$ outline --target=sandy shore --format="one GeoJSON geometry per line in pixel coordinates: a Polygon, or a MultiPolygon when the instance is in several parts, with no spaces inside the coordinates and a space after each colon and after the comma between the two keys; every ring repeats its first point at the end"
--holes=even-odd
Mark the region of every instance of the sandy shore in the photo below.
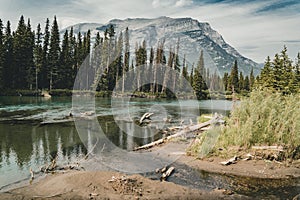
{"type": "MultiPolygon", "coordinates": [[[[35,180],[31,186],[28,182],[26,186],[16,189],[10,190],[0,194],[0,199],[251,199],[244,196],[219,188],[208,191],[192,189],[169,182],[162,182],[158,180],[151,180],[140,175],[132,175],[128,176],[117,172],[107,171],[104,168],[104,171],[71,171],[63,173],[48,174],[46,177],[38,181],[35,180]]],[[[265,178],[276,179],[283,179],[288,181],[292,178],[300,178],[300,162],[295,162],[290,164],[260,160],[247,160],[249,161],[240,160],[235,164],[224,166],[219,163],[225,160],[217,157],[209,158],[202,160],[196,159],[190,156],[183,155],[175,162],[180,165],[186,165],[194,169],[226,175],[231,175],[243,177],[265,178]]]]}
{"type": "Polygon", "coordinates": [[[18,200],[25,199],[246,199],[243,196],[234,194],[229,196],[224,190],[215,190],[210,192],[197,190],[177,185],[173,183],[156,181],[148,179],[139,175],[126,176],[120,173],[107,171],[105,172],[71,172],[60,174],[49,175],[44,179],[31,185],[9,191],[4,193],[0,193],[0,199],[14,199],[18,200]]]}

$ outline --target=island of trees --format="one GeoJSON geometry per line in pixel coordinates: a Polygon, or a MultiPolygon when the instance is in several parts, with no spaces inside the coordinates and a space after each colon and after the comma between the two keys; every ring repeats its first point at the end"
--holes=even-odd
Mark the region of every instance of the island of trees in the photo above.
{"type": "Polygon", "coordinates": [[[96,90],[104,95],[110,95],[116,86],[121,88],[124,93],[125,80],[120,85],[116,85],[119,79],[131,78],[138,93],[150,94],[154,96],[169,97],[173,95],[165,85],[170,80],[173,88],[185,88],[180,79],[185,79],[190,83],[198,99],[205,99],[233,93],[247,94],[255,87],[260,86],[272,88],[288,94],[299,91],[299,67],[300,53],[294,65],[288,56],[286,47],[272,60],[268,57],[260,75],[255,77],[252,69],[250,75],[245,75],[238,70],[238,62],[234,62],[230,73],[226,73],[222,76],[215,71],[210,71],[205,65],[203,51],[201,51],[197,63],[189,67],[184,57],[181,61],[179,55],[179,41],[167,52],[163,41],[159,41],[156,47],[147,48],[145,41],[135,45],[133,54],[130,50],[130,40],[128,28],[117,35],[112,25],[105,30],[103,38],[98,31],[94,43],[91,48],[91,34],[90,30],[84,33],[74,34],[73,28],[66,30],[61,41],[57,20],[55,16],[51,25],[48,18],[42,32],[40,23],[34,32],[28,18],[27,23],[22,15],[15,31],[11,32],[11,25],[9,21],[4,25],[0,19],[0,94],[5,95],[12,95],[27,91],[31,94],[39,94],[42,89],[55,93],[55,91],[71,91],[78,71],[83,62],[87,62],[89,67],[85,75],[86,77],[81,87],[87,90],[96,90]],[[168,69],[158,72],[156,68],[157,64],[163,64],[178,72],[181,77],[171,77],[168,69]],[[150,75],[139,70],[136,66],[146,65],[151,73],[151,84],[143,85],[143,81],[150,75]],[[163,84],[156,84],[157,73],[163,73],[163,84]],[[138,75],[134,78],[130,77],[129,70],[138,75]],[[98,65],[105,66],[102,70],[97,69],[98,65]]]}

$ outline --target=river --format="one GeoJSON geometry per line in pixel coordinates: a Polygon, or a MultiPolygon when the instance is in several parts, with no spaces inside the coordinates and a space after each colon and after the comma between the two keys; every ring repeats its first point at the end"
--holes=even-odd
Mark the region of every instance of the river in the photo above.
{"type": "MultiPolygon", "coordinates": [[[[83,142],[78,132],[78,128],[69,116],[72,111],[72,97],[54,97],[50,98],[34,97],[0,97],[0,191],[8,188],[12,185],[29,179],[30,175],[29,170],[39,171],[40,167],[48,163],[57,155],[58,161],[61,165],[71,163],[75,163],[82,159],[86,153],[91,151],[94,145],[88,145],[92,141],[83,142]]],[[[102,130],[109,140],[118,147],[126,151],[130,151],[135,147],[148,143],[162,137],[160,130],[166,127],[195,123],[199,115],[204,113],[211,114],[217,112],[227,116],[232,108],[232,102],[224,100],[207,100],[203,101],[181,100],[155,100],[132,98],[129,102],[125,102],[128,107],[117,107],[118,103],[114,102],[112,107],[111,99],[107,98],[95,98],[95,114],[102,130]],[[149,134],[147,131],[145,137],[137,137],[139,129],[134,126],[128,125],[121,131],[119,127],[120,123],[117,119],[124,117],[122,114],[129,112],[130,117],[136,121],[146,112],[154,112],[152,120],[157,122],[154,126],[155,134],[149,134]]],[[[264,198],[271,194],[283,195],[281,191],[296,193],[299,189],[299,180],[291,186],[281,186],[282,190],[278,190],[278,187],[268,186],[261,191],[249,193],[235,190],[230,183],[239,177],[227,177],[216,174],[193,170],[187,167],[176,166],[178,175],[170,178],[172,182],[197,188],[210,190],[219,187],[231,189],[248,195],[252,194],[264,198]]],[[[251,179],[252,185],[257,187],[257,182],[267,184],[275,181],[251,179]]],[[[148,173],[148,177],[156,178],[154,174],[148,173]]],[[[85,102],[81,103],[85,108],[85,102]]]]}
{"type": "MultiPolygon", "coordinates": [[[[35,171],[38,171],[40,167],[50,162],[57,153],[59,162],[64,163],[74,163],[88,151],[77,132],[74,122],[70,121],[64,121],[71,111],[72,107],[72,97],[54,97],[50,98],[28,97],[0,97],[0,188],[28,178],[30,168],[35,171]]],[[[179,120],[182,114],[195,120],[199,113],[204,113],[221,112],[227,114],[231,107],[231,101],[199,101],[200,110],[195,110],[195,102],[185,101],[185,107],[180,109],[177,101],[173,100],[162,100],[130,99],[130,113],[137,118],[141,116],[150,109],[154,110],[163,108],[167,118],[172,119],[171,123],[176,124],[179,120]]],[[[122,149],[131,149],[135,146],[142,145],[152,141],[160,137],[159,134],[152,137],[138,138],[127,136],[124,132],[120,131],[114,120],[111,105],[111,100],[107,98],[96,98],[95,101],[98,119],[102,128],[112,142],[122,149]]],[[[190,123],[187,119],[185,123],[190,123]]]]}

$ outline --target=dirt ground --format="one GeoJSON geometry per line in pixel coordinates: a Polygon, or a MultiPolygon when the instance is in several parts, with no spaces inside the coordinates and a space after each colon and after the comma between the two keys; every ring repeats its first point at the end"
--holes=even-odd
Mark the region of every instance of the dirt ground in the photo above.
{"type": "Polygon", "coordinates": [[[296,161],[293,163],[287,164],[286,162],[282,163],[273,161],[261,160],[250,160],[246,161],[242,160],[238,160],[236,164],[232,164],[227,166],[221,165],[220,162],[228,160],[229,159],[224,159],[217,157],[212,157],[201,160],[195,158],[190,156],[182,156],[177,161],[185,164],[191,167],[202,170],[212,172],[223,174],[229,174],[233,175],[250,177],[265,178],[300,178],[300,160],[296,161]]]}
{"type": "Polygon", "coordinates": [[[173,183],[156,181],[145,178],[139,175],[126,176],[115,172],[106,172],[71,172],[60,174],[49,175],[44,179],[31,185],[9,191],[4,193],[0,193],[0,199],[12,199],[19,200],[23,199],[27,200],[32,199],[173,199],[246,199],[239,195],[227,195],[225,190],[217,190],[208,192],[192,189],[177,185],[173,183]]]}
{"type": "MultiPolygon", "coordinates": [[[[197,190],[185,187],[169,182],[162,182],[158,180],[151,180],[140,175],[132,175],[128,176],[117,172],[109,171],[71,171],[63,173],[48,174],[46,177],[38,181],[34,180],[32,184],[27,183],[27,185],[20,188],[7,191],[0,194],[0,199],[62,199],[247,199],[247,197],[232,193],[223,189],[217,189],[210,191],[197,190]]],[[[273,178],[300,178],[300,161],[294,161],[294,163],[282,163],[273,161],[259,160],[238,160],[237,163],[226,166],[220,164],[224,159],[217,157],[208,158],[200,160],[190,156],[183,155],[175,162],[187,165],[192,168],[216,173],[236,175],[244,177],[273,178]]]]}
{"type": "MultiPolygon", "coordinates": [[[[246,199],[246,197],[241,195],[233,194],[226,190],[218,189],[209,192],[205,191],[197,190],[185,187],[169,182],[162,182],[146,178],[140,175],[134,175],[128,176],[117,172],[105,171],[92,172],[82,171],[69,171],[71,172],[50,174],[40,181],[36,181],[32,184],[24,187],[8,191],[0,194],[0,199],[72,199],[246,199]]],[[[231,174],[252,177],[275,178],[279,178],[300,177],[300,170],[297,165],[287,167],[282,164],[273,162],[268,162],[261,160],[240,161],[235,164],[224,166],[219,163],[225,159],[217,158],[209,158],[204,160],[200,160],[187,156],[182,156],[177,162],[186,164],[197,169],[224,174],[231,174]]]]}

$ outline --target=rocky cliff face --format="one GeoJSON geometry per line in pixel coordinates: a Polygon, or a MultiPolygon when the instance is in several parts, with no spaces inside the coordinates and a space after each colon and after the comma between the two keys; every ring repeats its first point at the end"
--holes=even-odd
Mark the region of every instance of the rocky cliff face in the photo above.
{"type": "Polygon", "coordinates": [[[208,23],[200,22],[191,18],[180,18],[158,17],[160,18],[150,19],[140,18],[120,20],[116,19],[112,20],[105,25],[97,24],[88,24],[88,23],[76,25],[74,27],[74,32],[77,33],[78,31],[85,32],[89,29],[92,31],[92,37],[94,37],[98,31],[103,33],[106,28],[111,25],[115,26],[116,33],[123,31],[128,27],[130,35],[131,51],[134,52],[134,49],[137,43],[140,44],[145,40],[148,48],[155,47],[159,41],[165,40],[165,51],[168,52],[171,48],[175,49],[179,37],[180,43],[179,55],[183,58],[185,55],[190,67],[191,67],[194,62],[196,64],[200,54],[200,50],[204,50],[204,55],[205,67],[209,68],[212,74],[215,70],[222,75],[225,72],[229,72],[235,60],[237,60],[239,68],[244,74],[249,74],[253,66],[255,74],[259,73],[261,66],[250,59],[243,56],[235,49],[224,41],[221,35],[217,31],[213,30],[208,23]]]}

